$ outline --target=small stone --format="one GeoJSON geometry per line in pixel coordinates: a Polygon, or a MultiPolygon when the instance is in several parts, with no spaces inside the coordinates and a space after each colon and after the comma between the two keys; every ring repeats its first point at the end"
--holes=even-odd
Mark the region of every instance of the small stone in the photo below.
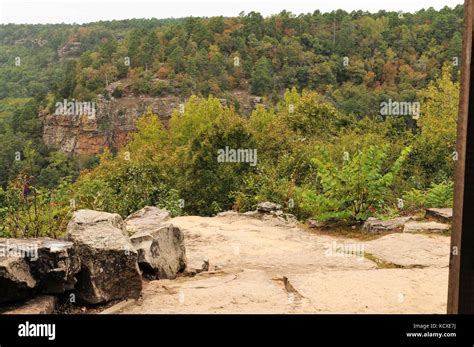
{"type": "Polygon", "coordinates": [[[399,217],[387,220],[382,220],[375,218],[370,217],[364,224],[363,227],[364,230],[374,232],[390,232],[401,231],[406,223],[413,218],[409,216],[407,217],[399,217]]]}
{"type": "Polygon", "coordinates": [[[273,211],[277,211],[282,209],[281,205],[275,203],[269,202],[262,202],[257,205],[257,211],[265,213],[269,213],[273,211]]]}
{"type": "Polygon", "coordinates": [[[187,266],[184,272],[185,275],[190,276],[194,276],[199,273],[203,272],[208,271],[210,266],[209,259],[206,258],[202,259],[192,258],[194,259],[189,259],[188,262],[187,266]]]}
{"type": "Polygon", "coordinates": [[[203,258],[203,264],[201,270],[202,271],[209,271],[209,260],[205,258],[204,260],[203,258]]]}

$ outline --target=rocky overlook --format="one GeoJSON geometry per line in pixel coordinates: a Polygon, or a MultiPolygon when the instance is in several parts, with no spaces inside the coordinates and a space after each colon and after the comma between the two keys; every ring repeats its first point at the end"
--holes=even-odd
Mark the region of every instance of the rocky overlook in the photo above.
{"type": "Polygon", "coordinates": [[[429,229],[405,232],[371,231],[362,238],[352,238],[345,234],[304,227],[288,214],[281,213],[279,205],[263,202],[257,210],[245,213],[224,212],[214,217],[184,216],[172,218],[168,211],[154,207],[146,207],[134,213],[124,220],[117,214],[86,210],[76,211],[67,226],[67,240],[37,239],[0,239],[0,244],[5,254],[0,256],[1,312],[10,313],[90,312],[113,313],[438,313],[445,313],[446,304],[449,251],[449,237],[429,229]],[[38,250],[33,254],[15,254],[20,250],[38,250]]]}

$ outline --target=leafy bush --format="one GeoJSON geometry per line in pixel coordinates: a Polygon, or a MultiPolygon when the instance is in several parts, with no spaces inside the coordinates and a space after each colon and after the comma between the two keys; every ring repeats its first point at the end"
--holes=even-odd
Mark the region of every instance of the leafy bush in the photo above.
{"type": "Polygon", "coordinates": [[[429,208],[439,208],[452,207],[453,205],[454,185],[453,181],[446,181],[436,184],[433,183],[429,188],[425,190],[417,189],[413,189],[405,194],[403,198],[405,203],[408,207],[429,208]]]}
{"type": "Polygon", "coordinates": [[[320,136],[324,134],[325,137],[338,134],[341,129],[349,127],[355,119],[339,112],[329,101],[325,99],[319,94],[313,91],[304,90],[300,95],[293,89],[285,93],[283,102],[280,105],[282,117],[285,119],[285,125],[298,134],[305,136],[320,136]]]}
{"type": "Polygon", "coordinates": [[[152,94],[156,96],[162,96],[168,94],[170,94],[174,92],[174,88],[168,81],[164,80],[160,80],[155,83],[152,88],[152,94]]]}
{"type": "Polygon", "coordinates": [[[312,211],[314,217],[319,220],[342,219],[349,221],[358,221],[365,220],[378,209],[383,208],[390,195],[394,180],[411,149],[410,147],[404,148],[396,161],[386,171],[387,146],[373,146],[357,151],[340,165],[340,159],[330,158],[324,150],[321,158],[315,158],[314,162],[318,169],[318,175],[320,191],[309,190],[302,193],[305,200],[304,206],[312,211]]]}
{"type": "Polygon", "coordinates": [[[112,93],[112,96],[115,98],[121,98],[123,95],[124,91],[123,87],[119,85],[115,88],[114,89],[112,93]]]}
{"type": "MultiPolygon", "coordinates": [[[[191,140],[188,145],[181,148],[183,154],[180,158],[182,162],[182,179],[177,184],[186,203],[185,212],[196,214],[212,215],[219,211],[232,209],[233,205],[232,192],[239,191],[243,188],[243,178],[249,173],[255,171],[255,167],[251,163],[243,162],[218,162],[218,151],[223,150],[227,147],[231,149],[256,150],[255,141],[247,129],[245,120],[231,112],[224,112],[218,116],[207,129],[203,130],[200,135],[191,140]]],[[[257,155],[254,159],[258,161],[258,150],[257,155]]]]}
{"type": "Polygon", "coordinates": [[[12,237],[38,237],[42,236],[57,237],[64,233],[72,211],[66,199],[68,187],[68,182],[63,180],[55,190],[51,190],[35,187],[30,184],[32,177],[24,174],[19,174],[14,180],[10,181],[6,191],[0,191],[0,199],[3,200],[3,206],[0,204],[0,235],[12,237]]]}
{"type": "Polygon", "coordinates": [[[100,157],[100,164],[94,169],[84,172],[72,188],[72,196],[75,200],[77,208],[87,208],[118,213],[124,217],[148,205],[169,209],[175,215],[180,214],[179,200],[180,198],[172,183],[174,178],[172,156],[167,150],[167,137],[157,116],[149,111],[137,121],[138,132],[133,135],[131,141],[114,157],[106,150],[100,157]]]}

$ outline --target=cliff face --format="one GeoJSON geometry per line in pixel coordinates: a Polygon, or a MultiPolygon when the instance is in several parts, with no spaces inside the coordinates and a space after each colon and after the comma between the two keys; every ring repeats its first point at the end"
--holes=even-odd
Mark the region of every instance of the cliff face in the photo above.
{"type": "Polygon", "coordinates": [[[68,153],[91,154],[99,153],[106,147],[105,138],[98,130],[97,121],[89,119],[84,116],[48,115],[44,115],[43,120],[44,125],[43,132],[43,140],[47,146],[58,148],[62,151],[68,153]]]}
{"type": "Polygon", "coordinates": [[[119,99],[106,100],[98,97],[96,117],[68,115],[44,114],[40,115],[43,122],[43,139],[46,145],[60,150],[66,153],[84,154],[91,155],[100,153],[107,147],[111,149],[119,149],[127,142],[130,133],[136,130],[135,124],[138,117],[144,113],[149,106],[154,113],[159,115],[166,127],[173,109],[178,107],[181,102],[178,97],[156,98],[126,96],[119,99]]]}
{"type": "MultiPolygon", "coordinates": [[[[151,107],[152,112],[159,115],[165,127],[168,126],[169,119],[174,109],[178,109],[180,104],[185,102],[178,96],[154,97],[128,95],[119,98],[107,100],[99,96],[96,103],[96,113],[94,117],[70,115],[40,114],[43,124],[43,139],[46,145],[68,153],[92,155],[100,153],[107,147],[112,150],[119,149],[126,143],[131,133],[136,130],[135,124],[138,117],[151,107]]],[[[232,97],[240,103],[240,114],[249,115],[256,105],[262,101],[259,97],[252,96],[242,91],[235,91],[232,97]]],[[[221,99],[223,104],[227,104],[225,99],[221,99]]]]}
{"type": "Polygon", "coordinates": [[[81,44],[80,42],[69,42],[64,45],[58,48],[57,50],[58,58],[61,60],[76,59],[80,54],[82,49],[81,44]]]}

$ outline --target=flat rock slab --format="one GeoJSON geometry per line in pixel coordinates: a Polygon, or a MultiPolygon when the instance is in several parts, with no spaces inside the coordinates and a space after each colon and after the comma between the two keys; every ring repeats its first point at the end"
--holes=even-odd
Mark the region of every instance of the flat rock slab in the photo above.
{"type": "Polygon", "coordinates": [[[448,279],[448,268],[441,269],[428,268],[424,269],[381,269],[365,271],[326,271],[307,274],[289,275],[288,279],[303,297],[307,299],[316,308],[315,313],[351,313],[384,314],[412,313],[421,314],[445,314],[446,310],[448,279]]]}
{"type": "Polygon", "coordinates": [[[449,266],[449,251],[450,241],[449,237],[434,235],[430,236],[415,234],[400,233],[387,235],[375,240],[370,241],[365,243],[364,251],[371,254],[377,258],[386,262],[406,267],[433,267],[444,268],[449,266]]]}
{"type": "Polygon", "coordinates": [[[428,218],[436,220],[443,223],[450,223],[452,222],[453,210],[452,208],[427,208],[425,214],[426,218],[428,218]]]}
{"type": "Polygon", "coordinates": [[[331,253],[335,242],[341,243],[336,238],[311,234],[295,227],[283,226],[275,224],[271,221],[249,218],[248,216],[206,217],[187,216],[174,218],[169,221],[174,225],[180,226],[184,233],[187,257],[196,260],[208,259],[210,269],[232,267],[236,268],[263,269],[275,275],[283,273],[286,268],[303,272],[316,268],[369,269],[377,267],[373,262],[362,257],[336,254],[331,253]]]}
{"type": "Polygon", "coordinates": [[[382,220],[375,218],[370,217],[364,224],[363,227],[364,230],[375,232],[391,232],[398,231],[402,230],[404,226],[408,221],[412,219],[412,217],[399,217],[387,220],[382,220]]]}
{"type": "Polygon", "coordinates": [[[353,313],[433,313],[442,314],[446,312],[446,305],[448,270],[428,269],[383,269],[375,270],[325,271],[302,274],[287,274],[287,286],[282,276],[269,276],[264,270],[241,270],[233,269],[229,272],[203,273],[191,278],[183,278],[173,281],[166,280],[149,282],[144,288],[143,299],[135,304],[110,309],[112,313],[141,314],[168,314],[172,313],[191,314],[228,314],[235,313],[250,314],[353,313]]]}
{"type": "Polygon", "coordinates": [[[170,222],[181,227],[184,233],[187,253],[190,259],[209,259],[209,272],[201,272],[192,277],[179,277],[174,280],[162,280],[145,283],[142,295],[136,304],[117,308],[120,313],[438,313],[445,313],[448,277],[449,238],[441,235],[391,234],[369,242],[339,237],[311,233],[295,227],[275,225],[268,221],[232,214],[217,217],[200,217],[188,216],[173,218],[170,222]],[[418,265],[423,267],[379,269],[374,262],[352,250],[368,252],[387,261],[409,266],[418,265]]]}
{"type": "Polygon", "coordinates": [[[13,308],[9,309],[2,314],[50,314],[54,313],[56,307],[57,301],[56,296],[47,295],[43,295],[34,298],[28,301],[20,306],[13,308]]]}
{"type": "Polygon", "coordinates": [[[403,232],[407,233],[430,232],[439,233],[447,231],[451,228],[448,224],[430,221],[424,222],[417,222],[413,221],[405,224],[404,227],[403,232]]]}
{"type": "Polygon", "coordinates": [[[144,313],[148,314],[159,313],[242,313],[262,313],[287,312],[291,310],[286,292],[278,281],[273,280],[262,270],[246,270],[242,271],[232,270],[236,272],[227,273],[223,272],[214,274],[206,273],[199,274],[195,277],[171,281],[167,280],[155,281],[148,283],[143,292],[143,300],[135,306],[126,308],[119,313],[144,313]]]}

